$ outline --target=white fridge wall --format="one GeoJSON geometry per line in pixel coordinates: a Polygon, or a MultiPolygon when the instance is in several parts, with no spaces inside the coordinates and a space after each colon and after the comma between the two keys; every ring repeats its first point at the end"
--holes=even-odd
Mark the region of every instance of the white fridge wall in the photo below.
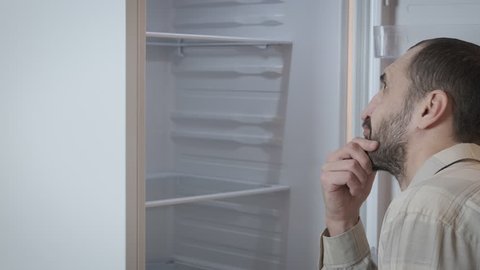
{"type": "MultiPolygon", "coordinates": [[[[147,24],[148,31],[162,31],[199,34],[251,37],[293,41],[293,47],[276,45],[267,48],[245,47],[186,48],[182,51],[175,49],[149,46],[148,50],[162,50],[170,55],[170,63],[159,64],[158,70],[170,70],[166,78],[157,72],[149,73],[166,93],[164,99],[152,103],[149,98],[146,104],[162,106],[170,111],[157,119],[156,127],[169,130],[170,135],[162,137],[151,150],[147,143],[149,165],[147,173],[152,175],[171,171],[219,177],[226,177],[259,183],[278,183],[291,186],[289,210],[289,220],[276,225],[288,224],[288,231],[282,232],[288,241],[285,269],[315,269],[318,260],[319,236],[324,227],[321,191],[319,182],[320,168],[327,154],[337,148],[344,140],[344,79],[343,72],[344,50],[342,41],[344,37],[344,11],[343,1],[334,0],[324,1],[309,0],[295,1],[231,1],[225,0],[191,1],[149,1],[152,8],[147,8],[147,16],[151,18],[147,24]],[[256,117],[254,124],[218,119],[220,114],[229,118],[246,115],[256,117]],[[163,162],[158,154],[160,148],[174,158],[163,162]],[[207,76],[198,70],[210,70],[211,82],[202,86],[206,81],[198,79],[207,76]],[[219,135],[243,135],[239,137],[212,136],[212,129],[219,135]],[[263,116],[268,120],[263,123],[258,123],[259,116],[263,116]],[[230,88],[228,92],[221,90],[226,87],[230,88]]],[[[152,91],[154,83],[147,78],[147,91],[152,91]]],[[[274,228],[266,227],[270,234],[274,228]]],[[[183,230],[179,227],[173,234],[183,230]]],[[[260,199],[257,204],[263,206],[260,199]]]]}
{"type": "Polygon", "coordinates": [[[250,182],[278,184],[278,175],[273,175],[281,162],[283,130],[285,119],[285,107],[284,100],[287,94],[287,85],[289,66],[289,48],[281,48],[275,46],[266,49],[245,47],[211,48],[184,48],[185,56],[177,61],[173,72],[176,79],[176,87],[175,112],[182,113],[184,117],[175,117],[172,134],[176,152],[175,159],[176,171],[186,173],[239,179],[250,182]],[[227,117],[247,117],[266,118],[265,122],[236,121],[232,119],[220,119],[227,117]],[[185,117],[185,113],[190,113],[192,117],[185,117]],[[205,119],[198,119],[203,115],[205,119]]]}
{"type": "Polygon", "coordinates": [[[0,91],[0,122],[2,126],[0,134],[0,231],[0,268],[12,270],[43,269],[60,269],[83,270],[87,269],[110,270],[125,269],[125,205],[126,201],[125,190],[125,95],[126,52],[125,43],[125,1],[108,0],[104,1],[0,1],[0,26],[2,37],[0,44],[0,80],[2,84],[0,91]]]}
{"type": "Polygon", "coordinates": [[[173,146],[170,140],[170,131],[172,123],[169,116],[173,108],[174,94],[174,81],[171,75],[172,56],[175,51],[171,48],[162,48],[162,49],[147,47],[146,54],[146,79],[146,107],[145,120],[147,124],[146,137],[147,144],[146,151],[147,156],[146,163],[146,171],[147,175],[154,175],[166,171],[173,171],[173,146]]]}

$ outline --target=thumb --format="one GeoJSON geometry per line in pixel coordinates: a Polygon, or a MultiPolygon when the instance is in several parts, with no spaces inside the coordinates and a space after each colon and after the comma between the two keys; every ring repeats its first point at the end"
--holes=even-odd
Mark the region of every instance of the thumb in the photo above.
{"type": "Polygon", "coordinates": [[[358,137],[356,138],[355,138],[351,141],[357,143],[364,151],[371,152],[376,150],[379,146],[379,142],[358,137]]]}

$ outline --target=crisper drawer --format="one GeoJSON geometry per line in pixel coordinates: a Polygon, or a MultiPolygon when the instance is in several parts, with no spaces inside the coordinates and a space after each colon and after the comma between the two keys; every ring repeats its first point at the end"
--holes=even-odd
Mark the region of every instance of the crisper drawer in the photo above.
{"type": "Polygon", "coordinates": [[[147,270],[194,269],[263,269],[285,269],[286,238],[288,219],[288,186],[269,186],[236,182],[229,179],[210,178],[177,174],[165,174],[155,178],[150,178],[147,182],[147,217],[146,221],[147,249],[147,270]]]}

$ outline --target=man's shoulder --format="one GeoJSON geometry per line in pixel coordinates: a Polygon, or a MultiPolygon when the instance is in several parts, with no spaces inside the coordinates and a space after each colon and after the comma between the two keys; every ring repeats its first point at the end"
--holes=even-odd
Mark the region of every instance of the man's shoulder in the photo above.
{"type": "Polygon", "coordinates": [[[446,168],[428,179],[424,179],[416,184],[409,187],[396,198],[390,206],[383,223],[379,246],[381,263],[384,267],[392,266],[398,266],[397,262],[411,262],[412,267],[406,267],[413,270],[418,263],[426,265],[438,265],[438,268],[451,269],[453,265],[460,265],[460,269],[478,269],[475,265],[476,261],[477,248],[480,244],[480,182],[480,170],[478,165],[472,166],[460,163],[458,166],[446,168]]]}
{"type": "Polygon", "coordinates": [[[416,185],[408,188],[397,197],[391,204],[389,208],[389,215],[386,216],[386,222],[390,221],[399,215],[413,215],[420,216],[448,224],[453,225],[460,220],[464,219],[466,214],[471,218],[477,218],[480,225],[480,163],[477,162],[473,163],[466,162],[446,169],[432,177],[423,181],[416,185]]]}

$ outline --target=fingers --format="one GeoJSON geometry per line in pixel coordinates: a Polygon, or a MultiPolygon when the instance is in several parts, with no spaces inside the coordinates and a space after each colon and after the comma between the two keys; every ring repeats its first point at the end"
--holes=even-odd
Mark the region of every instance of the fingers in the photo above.
{"type": "MultiPolygon", "coordinates": [[[[369,170],[365,170],[356,159],[345,159],[347,160],[343,160],[335,162],[326,163],[322,168],[323,171],[334,171],[336,172],[345,171],[353,173],[356,178],[357,178],[359,182],[363,184],[371,173],[371,169],[369,170]]],[[[368,165],[364,165],[370,167],[372,167],[368,165]]]]}
{"type": "Polygon", "coordinates": [[[364,185],[360,182],[355,174],[349,171],[329,171],[322,173],[322,182],[328,180],[329,185],[325,186],[327,192],[334,192],[338,190],[347,186],[350,194],[355,197],[361,195],[364,189],[364,185]]]}
{"type": "Polygon", "coordinates": [[[378,147],[378,142],[376,141],[366,139],[358,137],[356,137],[350,142],[360,145],[363,150],[369,152],[376,150],[378,147]]]}
{"type": "Polygon", "coordinates": [[[322,168],[321,180],[323,188],[327,221],[330,233],[334,232],[337,234],[346,231],[350,226],[337,225],[340,224],[356,224],[360,207],[367,197],[371,189],[374,177],[371,161],[366,152],[375,151],[378,147],[378,142],[359,138],[355,138],[342,148],[331,154],[322,168]]]}
{"type": "Polygon", "coordinates": [[[343,186],[347,186],[352,196],[355,196],[363,193],[370,186],[373,179],[372,175],[373,173],[371,161],[367,154],[368,151],[374,151],[378,146],[378,142],[364,139],[362,138],[355,138],[342,148],[330,155],[322,168],[322,180],[325,188],[331,191],[335,191],[343,186]]]}
{"type": "Polygon", "coordinates": [[[350,142],[342,148],[335,152],[330,155],[327,159],[327,163],[335,162],[341,160],[352,159],[356,160],[369,175],[372,171],[371,161],[366,152],[370,152],[376,150],[378,146],[378,142],[364,139],[362,138],[355,138],[350,142]]]}

